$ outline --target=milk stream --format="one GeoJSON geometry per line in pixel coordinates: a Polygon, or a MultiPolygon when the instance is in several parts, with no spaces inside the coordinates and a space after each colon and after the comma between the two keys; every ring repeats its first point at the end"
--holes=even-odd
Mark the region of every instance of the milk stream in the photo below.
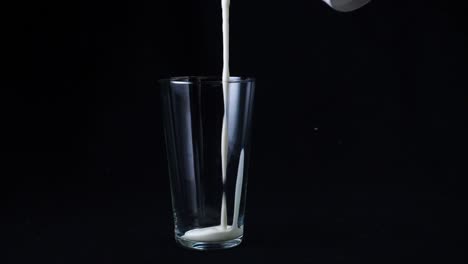
{"type": "MultiPolygon", "coordinates": [[[[227,225],[227,210],[225,190],[222,193],[222,200],[220,225],[210,227],[193,229],[186,232],[182,237],[184,239],[203,242],[215,242],[233,240],[243,235],[243,226],[239,227],[238,222],[242,189],[244,166],[244,148],[241,151],[236,182],[234,205],[233,220],[232,226],[227,225]]],[[[222,80],[224,107],[224,114],[222,126],[221,145],[222,175],[222,180],[223,186],[225,186],[227,170],[228,150],[228,120],[229,98],[229,81],[230,77],[229,62],[229,14],[230,0],[222,0],[223,36],[223,65],[222,80]]]]}
{"type": "MultiPolygon", "coordinates": [[[[228,145],[228,120],[229,98],[229,81],[230,77],[229,62],[229,16],[230,0],[222,0],[223,40],[223,63],[222,82],[223,90],[224,110],[224,114],[222,128],[221,151],[222,159],[222,178],[223,186],[225,186],[227,167],[228,145]]],[[[220,225],[224,228],[228,227],[227,226],[227,213],[225,191],[223,190],[222,200],[221,217],[221,221],[220,225]]]]}

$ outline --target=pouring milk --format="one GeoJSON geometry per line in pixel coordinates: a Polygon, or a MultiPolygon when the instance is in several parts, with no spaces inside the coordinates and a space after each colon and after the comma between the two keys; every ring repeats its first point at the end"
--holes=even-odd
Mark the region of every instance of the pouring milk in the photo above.
{"type": "MultiPolygon", "coordinates": [[[[243,226],[238,226],[238,222],[244,169],[244,151],[242,148],[239,162],[236,182],[234,204],[233,221],[232,225],[227,225],[227,209],[225,192],[223,189],[222,198],[220,225],[203,228],[198,228],[187,231],[182,237],[184,239],[203,242],[215,242],[226,241],[238,238],[243,235],[243,226]]],[[[229,63],[229,16],[230,0],[221,0],[223,24],[222,23],[223,35],[223,66],[222,79],[224,107],[224,113],[222,128],[221,149],[222,171],[222,181],[224,186],[226,180],[228,148],[228,121],[229,85],[230,74],[229,63]]],[[[336,10],[344,12],[352,11],[361,7],[371,0],[322,0],[336,10]]]]}

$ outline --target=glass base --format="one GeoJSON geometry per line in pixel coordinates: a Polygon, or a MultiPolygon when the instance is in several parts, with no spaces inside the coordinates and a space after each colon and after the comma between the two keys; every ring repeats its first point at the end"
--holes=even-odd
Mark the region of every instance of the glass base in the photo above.
{"type": "Polygon", "coordinates": [[[227,249],[235,247],[241,244],[242,240],[242,236],[238,237],[238,238],[226,241],[214,242],[203,242],[187,240],[181,238],[176,236],[175,239],[177,243],[186,248],[202,251],[214,250],[227,249]]]}

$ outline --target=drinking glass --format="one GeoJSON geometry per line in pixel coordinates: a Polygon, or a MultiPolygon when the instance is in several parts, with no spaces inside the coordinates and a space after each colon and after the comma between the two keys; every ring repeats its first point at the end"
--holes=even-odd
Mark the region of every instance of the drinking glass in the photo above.
{"type": "Polygon", "coordinates": [[[240,244],[244,234],[244,216],[246,201],[247,174],[250,161],[250,141],[255,80],[251,78],[239,77],[231,77],[227,83],[216,77],[177,77],[160,80],[162,96],[166,146],[169,169],[176,242],[185,247],[201,250],[230,248],[240,244]],[[227,131],[224,143],[227,148],[227,157],[224,167],[222,156],[223,128],[227,131]],[[222,173],[225,165],[225,174],[222,173]]]}

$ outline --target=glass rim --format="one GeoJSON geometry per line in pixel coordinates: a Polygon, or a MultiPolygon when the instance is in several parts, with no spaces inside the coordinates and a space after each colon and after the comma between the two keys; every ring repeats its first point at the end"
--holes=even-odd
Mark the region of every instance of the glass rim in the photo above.
{"type": "MultiPolygon", "coordinates": [[[[164,83],[168,82],[178,84],[183,84],[206,83],[216,83],[218,84],[223,83],[222,77],[218,76],[181,76],[179,77],[174,77],[164,78],[159,80],[160,83],[164,83]]],[[[231,76],[228,82],[229,83],[246,83],[255,82],[255,78],[250,77],[238,76],[231,76]]]]}

